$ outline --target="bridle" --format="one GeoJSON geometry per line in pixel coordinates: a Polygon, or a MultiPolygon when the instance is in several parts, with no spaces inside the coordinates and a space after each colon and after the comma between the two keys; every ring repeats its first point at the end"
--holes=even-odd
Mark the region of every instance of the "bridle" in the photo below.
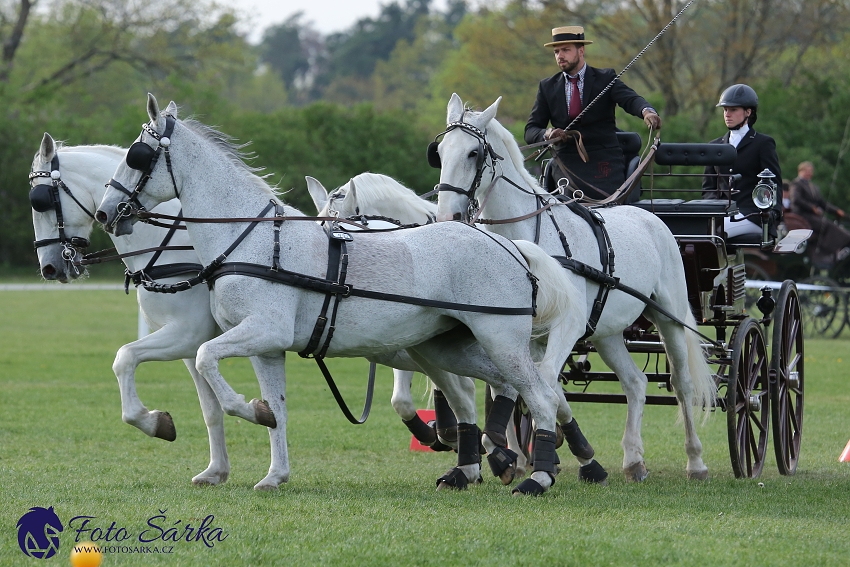
{"type": "Polygon", "coordinates": [[[517,183],[501,174],[496,174],[496,161],[505,159],[498,155],[486,138],[486,132],[469,123],[464,122],[462,116],[460,121],[449,123],[446,130],[436,136],[433,142],[429,144],[427,151],[428,164],[435,168],[441,168],[441,162],[438,150],[438,139],[452,130],[459,128],[465,133],[476,138],[479,142],[476,157],[476,174],[469,189],[464,189],[445,183],[440,183],[435,187],[434,192],[453,192],[466,196],[468,200],[468,209],[464,220],[472,224],[478,223],[487,224],[505,224],[522,220],[538,215],[552,207],[554,203],[548,200],[542,201],[546,197],[527,190],[517,183]],[[520,191],[538,199],[539,207],[530,214],[515,218],[495,221],[491,220],[479,220],[478,217],[492,189],[498,180],[503,180],[520,191]],[[480,204],[476,204],[476,194],[480,186],[484,171],[489,166],[492,170],[491,179],[480,204]]]}
{"type": "Polygon", "coordinates": [[[468,190],[444,183],[439,184],[434,188],[438,193],[447,191],[457,193],[466,196],[473,207],[475,194],[480,186],[485,167],[489,164],[492,169],[492,179],[495,180],[496,173],[495,166],[497,160],[504,159],[497,154],[486,138],[486,132],[469,123],[464,122],[463,117],[458,121],[449,123],[446,130],[435,136],[434,141],[429,144],[427,151],[428,164],[437,169],[441,169],[441,161],[438,151],[439,144],[438,139],[453,130],[459,128],[465,133],[477,139],[478,145],[476,156],[476,174],[468,190]]]}
{"type": "Polygon", "coordinates": [[[107,188],[111,186],[128,196],[127,200],[119,202],[116,206],[116,216],[107,228],[112,228],[122,219],[137,215],[138,212],[146,210],[138,198],[151,176],[161,154],[164,153],[168,170],[175,190],[175,194],[179,197],[176,182],[173,174],[169,148],[171,143],[170,139],[177,119],[170,115],[166,115],[166,129],[160,136],[147,122],[142,125],[143,131],[138,141],[132,144],[127,153],[125,160],[127,166],[136,171],[140,171],[142,175],[132,191],[113,178],[106,184],[107,188]],[[140,140],[145,132],[158,141],[156,148],[140,140]]]}
{"type": "Polygon", "coordinates": [[[31,184],[33,180],[40,178],[50,178],[51,183],[41,183],[31,188],[29,194],[30,203],[34,211],[44,213],[51,209],[55,211],[59,237],[33,241],[35,249],[57,243],[62,246],[62,258],[70,263],[76,256],[78,250],[84,250],[90,246],[90,241],[83,237],[66,235],[64,217],[59,192],[60,188],[79,206],[81,210],[94,220],[94,214],[85,207],[73,194],[61,178],[58,155],[55,153],[50,163],[50,171],[31,171],[28,177],[31,184]]]}

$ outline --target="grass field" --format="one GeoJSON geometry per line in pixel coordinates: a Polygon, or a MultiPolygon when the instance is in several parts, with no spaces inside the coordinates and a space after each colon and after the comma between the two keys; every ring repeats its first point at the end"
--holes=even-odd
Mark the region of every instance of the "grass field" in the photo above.
{"type": "MultiPolygon", "coordinates": [[[[390,408],[391,372],[379,370],[373,413],[365,425],[353,427],[343,418],[315,364],[290,353],[287,363],[291,480],[276,493],[257,493],[251,487],[266,474],[269,461],[268,435],[263,428],[228,416],[226,426],[232,471],[225,486],[193,487],[189,480],[208,465],[207,439],[194,387],[181,362],[147,363],[137,373],[138,390],[146,406],[171,412],[179,435],[173,444],[150,438],[121,421],[118,388],[110,367],[117,347],[136,338],[136,300],[118,291],[80,291],[65,289],[58,291],[0,293],[0,565],[67,565],[81,520],[70,526],[73,516],[93,516],[87,527],[129,536],[125,542],[105,542],[121,552],[106,554],[102,565],[384,565],[388,566],[521,565],[764,565],[825,566],[850,564],[850,465],[837,462],[850,434],[850,341],[807,341],[805,419],[802,455],[797,475],[783,478],[776,471],[772,450],[761,479],[734,480],[728,454],[725,413],[717,412],[700,431],[712,480],[705,483],[686,482],[682,427],[675,425],[675,407],[647,407],[643,431],[650,477],[642,484],[627,484],[620,473],[625,409],[622,405],[574,404],[575,415],[611,476],[609,487],[587,486],[577,481],[577,465],[565,449],[560,452],[563,470],[552,490],[542,498],[515,498],[486,472],[484,484],[462,493],[435,493],[434,480],[452,465],[454,454],[409,452],[410,435],[390,408]],[[18,548],[16,523],[33,506],[53,507],[65,526],[58,555],[42,561],[26,557],[18,548]],[[171,541],[212,514],[220,541],[171,541]],[[143,546],[160,548],[160,553],[131,553],[143,546]]],[[[356,414],[362,402],[367,365],[354,361],[331,361],[333,371],[356,414]]],[[[247,360],[228,360],[222,365],[226,379],[248,398],[260,396],[247,360]]],[[[417,379],[416,392],[424,392],[424,381],[417,379]]]]}

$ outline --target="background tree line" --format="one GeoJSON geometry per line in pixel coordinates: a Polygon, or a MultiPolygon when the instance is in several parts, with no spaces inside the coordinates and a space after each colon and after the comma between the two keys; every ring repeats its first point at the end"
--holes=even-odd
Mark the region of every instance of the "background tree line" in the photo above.
{"type": "MultiPolygon", "coordinates": [[[[594,42],[585,53],[591,65],[621,70],[688,3],[684,0],[515,0],[477,4],[451,0],[444,11],[433,10],[430,0],[389,0],[376,18],[364,18],[342,32],[322,36],[300,12],[267,29],[258,45],[248,42],[244,16],[206,0],[0,0],[0,267],[36,266],[25,177],[44,131],[71,145],[104,143],[129,146],[144,118],[145,92],[179,103],[182,117],[192,115],[252,145],[255,166],[264,166],[271,182],[287,192],[284,199],[305,211],[312,211],[303,175],[315,176],[331,188],[366,170],[390,174],[421,193],[433,187],[439,176],[424,161],[424,147],[444,127],[446,102],[453,91],[474,107],[485,107],[503,95],[498,118],[520,138],[539,80],[556,72],[550,50],[543,48],[553,26],[580,23],[594,42]]],[[[724,125],[714,106],[723,87],[745,81],[760,93],[758,129],[776,138],[784,177],[794,178],[798,161],[814,161],[817,181],[831,201],[850,206],[850,165],[845,155],[850,135],[850,0],[696,0],[667,32],[622,77],[662,113],[664,141],[703,141],[722,135],[724,125]]],[[[620,127],[646,134],[641,121],[621,115],[620,127]]],[[[108,241],[101,233],[92,245],[105,247],[108,241]]]]}

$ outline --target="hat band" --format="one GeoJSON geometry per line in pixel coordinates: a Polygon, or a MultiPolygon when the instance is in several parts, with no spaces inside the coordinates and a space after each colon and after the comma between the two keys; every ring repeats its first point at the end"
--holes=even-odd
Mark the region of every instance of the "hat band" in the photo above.
{"type": "Polygon", "coordinates": [[[578,41],[585,41],[585,37],[584,33],[579,34],[571,33],[562,33],[553,35],[553,42],[578,41]]]}

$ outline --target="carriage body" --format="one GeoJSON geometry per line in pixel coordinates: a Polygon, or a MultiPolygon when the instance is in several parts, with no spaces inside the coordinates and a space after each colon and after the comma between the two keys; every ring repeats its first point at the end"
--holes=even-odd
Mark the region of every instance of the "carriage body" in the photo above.
{"type": "MultiPolygon", "coordinates": [[[[635,200],[629,205],[649,210],[663,220],[678,242],[686,279],[690,306],[703,335],[714,335],[715,341],[702,341],[713,369],[718,392],[716,407],[726,412],[731,460],[736,477],[756,478],[761,472],[765,461],[770,426],[774,428],[774,450],[780,474],[793,474],[796,468],[802,430],[803,390],[803,340],[800,304],[795,283],[787,279],[778,289],[758,288],[758,298],[748,300],[746,259],[753,253],[775,259],[776,242],[766,237],[767,233],[726,239],[723,220],[737,213],[735,202],[730,200],[664,198],[665,192],[654,189],[651,199],[635,200]]],[[[664,358],[664,347],[661,337],[649,321],[642,317],[625,330],[623,337],[629,352],[659,357],[655,365],[647,364],[646,375],[649,384],[656,383],[661,393],[646,395],[646,404],[676,405],[669,366],[664,358]]],[[[592,392],[591,383],[617,381],[613,372],[593,370],[588,356],[595,351],[592,342],[582,341],[577,344],[560,375],[568,401],[627,403],[624,394],[592,392]]],[[[735,159],[734,148],[707,144],[663,144],[655,155],[656,163],[669,167],[671,176],[673,166],[725,165],[735,159]]]]}

